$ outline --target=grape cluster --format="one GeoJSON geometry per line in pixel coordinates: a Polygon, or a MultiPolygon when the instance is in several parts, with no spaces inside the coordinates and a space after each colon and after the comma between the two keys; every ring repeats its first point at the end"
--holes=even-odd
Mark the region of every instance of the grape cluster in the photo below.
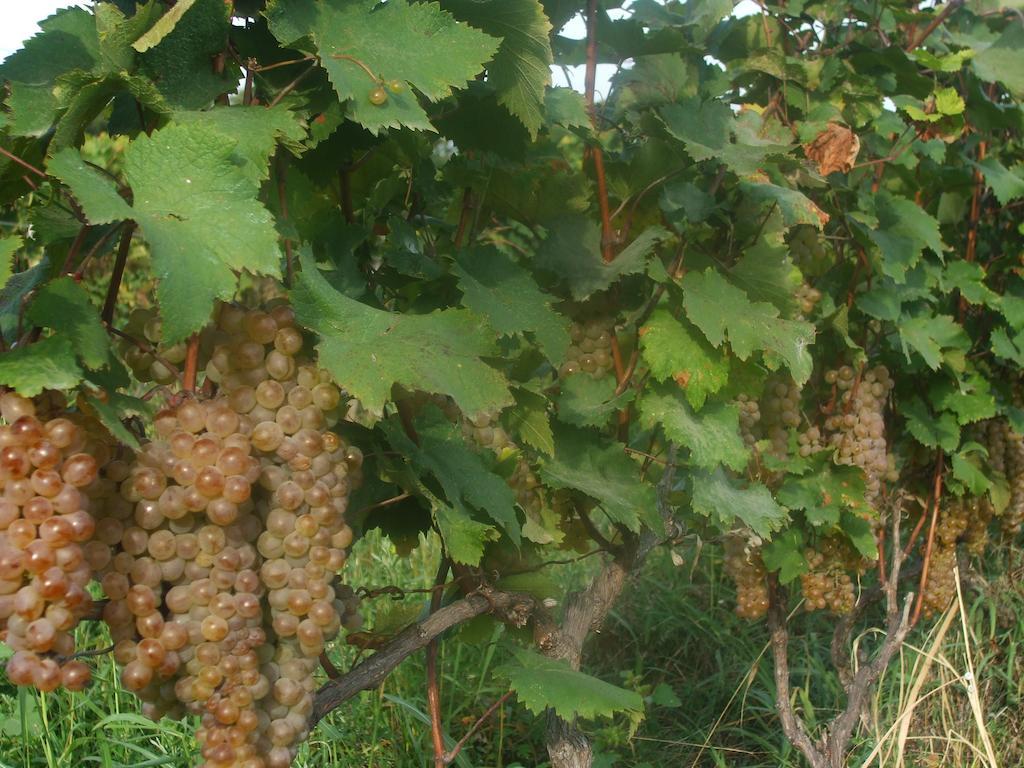
{"type": "Polygon", "coordinates": [[[739,617],[749,620],[755,620],[763,617],[767,612],[769,605],[767,581],[767,573],[761,557],[759,547],[752,547],[745,538],[738,536],[729,536],[725,542],[725,559],[724,563],[727,574],[736,586],[737,603],[735,611],[739,617]]]}
{"type": "Polygon", "coordinates": [[[884,365],[864,370],[859,378],[851,366],[844,366],[836,370],[826,371],[825,382],[835,385],[840,395],[832,415],[826,420],[825,427],[830,436],[830,443],[836,450],[835,461],[840,464],[859,466],[864,471],[866,479],[866,497],[870,503],[875,503],[880,495],[882,480],[895,481],[894,461],[888,453],[885,435],[884,410],[893,382],[884,365]]]}
{"type": "Polygon", "coordinates": [[[1014,536],[1024,527],[1024,436],[1016,432],[1007,422],[1000,420],[1003,425],[1003,452],[1002,457],[1004,471],[1010,487],[1010,499],[1008,507],[1004,512],[1001,521],[1001,526],[1005,535],[1014,536]]]}
{"type": "Polygon", "coordinates": [[[949,499],[941,508],[935,531],[934,543],[929,564],[928,577],[922,597],[922,611],[926,617],[944,611],[955,595],[956,590],[954,568],[957,563],[957,542],[964,536],[970,527],[971,505],[961,498],[949,499]]]}
{"type": "Polygon", "coordinates": [[[824,449],[821,430],[817,426],[811,425],[797,435],[798,448],[798,452],[801,457],[807,457],[824,449]]]}
{"type": "Polygon", "coordinates": [[[757,431],[761,418],[760,406],[757,400],[744,393],[737,395],[736,402],[739,412],[739,421],[740,433],[747,447],[753,447],[757,440],[757,431]]]}
{"type": "Polygon", "coordinates": [[[5,667],[10,681],[19,686],[33,686],[44,692],[62,686],[70,690],[82,690],[92,677],[88,666],[74,659],[73,631],[80,619],[91,611],[92,603],[87,587],[92,577],[87,547],[96,527],[84,489],[95,481],[98,471],[97,457],[88,452],[87,434],[66,417],[38,420],[34,403],[13,393],[0,395],[0,415],[7,424],[0,425],[0,621],[0,635],[14,653],[5,667]]]}
{"type": "Polygon", "coordinates": [[[829,254],[821,240],[820,235],[813,226],[805,225],[794,228],[789,241],[790,253],[793,261],[804,274],[813,276],[824,274],[831,265],[829,254]]]}
{"type": "Polygon", "coordinates": [[[766,438],[770,440],[772,453],[782,459],[787,455],[789,443],[789,431],[798,427],[801,422],[800,407],[801,391],[790,377],[780,375],[769,378],[766,383],[760,405],[761,420],[766,438]]]}
{"type": "Polygon", "coordinates": [[[812,314],[817,305],[821,300],[822,296],[822,292],[804,281],[799,287],[796,292],[795,296],[799,309],[800,314],[804,316],[808,316],[812,314]]]}
{"type": "Polygon", "coordinates": [[[161,340],[161,321],[154,308],[136,308],[131,313],[123,332],[132,339],[145,340],[146,344],[141,345],[123,337],[119,342],[119,347],[122,357],[138,381],[169,385],[176,382],[176,372],[165,363],[178,366],[185,360],[187,348],[185,344],[164,345],[161,340]]]}
{"type": "Polygon", "coordinates": [[[113,462],[105,468],[106,493],[95,538],[117,553],[97,565],[109,602],[103,614],[111,629],[124,686],[140,695],[147,716],[200,714],[197,736],[207,768],[286,768],[308,732],[319,656],[342,626],[359,627],[358,601],[351,589],[334,583],[354,536],[344,519],[349,492],[361,479],[362,455],[328,428],[338,417],[341,395],[328,376],[302,355],[303,339],[290,308],[281,301],[253,311],[225,304],[210,335],[212,351],[205,366],[206,377],[219,385],[219,397],[205,401],[189,399],[157,415],[154,438],[131,463],[113,462]]]}
{"type": "Polygon", "coordinates": [[[566,376],[581,372],[589,373],[595,379],[603,378],[613,371],[614,366],[612,348],[612,336],[614,329],[610,322],[602,320],[593,320],[586,323],[573,323],[570,330],[571,342],[567,355],[567,361],[560,367],[560,376],[566,376]]]}
{"type": "Polygon", "coordinates": [[[816,548],[809,548],[804,553],[808,566],[808,571],[801,575],[801,587],[805,600],[805,606],[808,611],[827,609],[838,616],[849,613],[856,603],[855,584],[849,572],[862,572],[865,564],[851,549],[848,545],[837,539],[829,537],[822,540],[816,548]]]}

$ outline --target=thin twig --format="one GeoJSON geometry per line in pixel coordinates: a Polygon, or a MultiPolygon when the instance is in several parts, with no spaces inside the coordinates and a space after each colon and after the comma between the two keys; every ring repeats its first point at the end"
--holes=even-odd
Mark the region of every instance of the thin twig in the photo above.
{"type": "Polygon", "coordinates": [[[940,448],[937,452],[935,474],[934,472],[932,507],[929,529],[923,561],[918,595],[911,622],[911,626],[916,626],[921,614],[925,592],[928,581],[929,571],[940,504],[942,488],[943,453],[940,448]]]}
{"type": "Polygon", "coordinates": [[[118,295],[136,224],[130,220],[124,227],[112,272],[101,316],[102,321],[109,326],[112,324],[118,295]]]}
{"type": "Polygon", "coordinates": [[[474,735],[491,716],[502,705],[514,694],[514,690],[509,690],[504,694],[489,707],[459,741],[455,745],[450,751],[444,753],[443,758],[445,766],[455,761],[461,751],[470,738],[474,735]]]}
{"type": "Polygon", "coordinates": [[[70,274],[74,260],[84,241],[91,230],[91,225],[85,224],[80,229],[72,244],[69,249],[67,256],[61,270],[61,274],[70,274]]]}
{"type": "Polygon", "coordinates": [[[4,156],[23,167],[43,178],[47,178],[47,174],[36,167],[25,161],[0,146],[0,155],[4,156]]]}
{"type": "Polygon", "coordinates": [[[190,338],[187,344],[183,382],[183,389],[188,392],[194,392],[195,390],[198,372],[198,363],[200,342],[200,338],[199,334],[194,334],[190,338]]]}
{"type": "MultiPolygon", "coordinates": [[[[427,705],[430,718],[431,732],[435,768],[442,768],[446,765],[437,663],[438,659],[438,642],[435,637],[428,644],[425,651],[427,684],[427,705]]],[[[443,554],[435,579],[435,585],[444,584],[452,562],[443,554]]],[[[431,595],[429,613],[434,615],[440,607],[443,591],[435,590],[431,595]]]]}
{"type": "Polygon", "coordinates": [[[295,78],[280,91],[279,91],[268,105],[268,109],[276,106],[310,74],[317,66],[318,62],[314,60],[312,64],[295,78]]]}
{"type": "Polygon", "coordinates": [[[928,24],[920,35],[910,41],[906,48],[906,52],[910,53],[922,44],[932,33],[939,26],[956,10],[964,4],[964,0],[950,0],[943,10],[928,24]]]}

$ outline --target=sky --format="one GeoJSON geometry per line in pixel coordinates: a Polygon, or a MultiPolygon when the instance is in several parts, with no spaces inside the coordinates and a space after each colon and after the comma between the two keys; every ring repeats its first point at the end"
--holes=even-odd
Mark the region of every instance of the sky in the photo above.
{"type": "MultiPolygon", "coordinates": [[[[88,7],[91,3],[69,0],[0,0],[0,18],[3,22],[0,26],[0,61],[21,47],[22,42],[39,31],[37,21],[49,16],[58,9],[72,5],[88,7]]],[[[569,77],[559,68],[552,68],[553,84],[559,86],[568,85],[582,92],[584,76],[583,66],[567,68],[569,77]]],[[[606,96],[615,67],[608,64],[600,64],[598,68],[596,86],[599,97],[606,96]]],[[[567,37],[579,39],[585,38],[586,28],[582,16],[577,16],[568,23],[561,33],[567,37]]],[[[742,16],[757,11],[757,5],[751,0],[742,0],[736,7],[735,14],[742,16]]]]}

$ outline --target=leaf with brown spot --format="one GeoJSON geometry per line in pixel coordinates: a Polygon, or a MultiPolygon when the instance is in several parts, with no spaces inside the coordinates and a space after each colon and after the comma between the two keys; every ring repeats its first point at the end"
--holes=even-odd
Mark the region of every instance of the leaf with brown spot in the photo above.
{"type": "Polygon", "coordinates": [[[804,145],[805,154],[809,160],[816,164],[819,172],[823,177],[835,172],[848,172],[852,168],[860,149],[860,141],[857,135],[850,129],[837,123],[829,123],[826,129],[810,142],[804,145]]]}

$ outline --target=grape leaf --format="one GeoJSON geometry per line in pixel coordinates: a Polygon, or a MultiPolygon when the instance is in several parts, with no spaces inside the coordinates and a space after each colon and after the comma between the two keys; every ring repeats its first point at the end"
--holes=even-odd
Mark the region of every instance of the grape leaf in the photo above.
{"type": "Polygon", "coordinates": [[[538,249],[535,256],[538,266],[564,279],[568,284],[573,297],[579,300],[585,299],[597,291],[606,289],[625,275],[640,273],[646,269],[647,260],[656,244],[668,236],[668,232],[660,227],[650,227],[642,233],[609,264],[602,259],[600,225],[583,216],[567,216],[551,223],[548,236],[538,249]]]}
{"type": "Polygon", "coordinates": [[[901,404],[900,412],[906,420],[908,430],[915,439],[924,446],[932,448],[938,447],[947,452],[955,451],[960,442],[960,431],[955,415],[944,410],[936,416],[931,413],[927,406],[921,398],[915,397],[901,404]]]}
{"type": "Polygon", "coordinates": [[[728,356],[713,348],[687,321],[675,318],[667,307],[659,307],[651,315],[650,319],[640,330],[640,343],[644,359],[656,380],[661,381],[672,379],[682,387],[691,406],[697,410],[702,407],[708,395],[713,394],[725,386],[728,380],[729,366],[728,356]]]}
{"type": "Polygon", "coordinates": [[[978,162],[971,162],[974,166],[983,172],[986,181],[992,189],[1001,205],[1005,205],[1014,200],[1024,196],[1024,178],[1014,170],[1008,169],[994,157],[988,157],[978,162]]]}
{"type": "Polygon", "coordinates": [[[0,292],[3,291],[8,281],[14,273],[14,259],[17,251],[22,247],[23,243],[21,237],[17,236],[0,238],[0,292]]]}
{"type": "Polygon", "coordinates": [[[545,87],[550,82],[553,57],[550,42],[551,25],[539,0],[443,0],[442,7],[461,19],[489,34],[501,38],[500,46],[488,68],[487,81],[497,90],[499,103],[520,120],[534,139],[544,120],[545,87]]]}
{"type": "Polygon", "coordinates": [[[962,380],[956,381],[945,378],[934,382],[928,389],[929,401],[939,410],[947,410],[953,412],[962,426],[996,416],[996,404],[989,381],[978,373],[972,373],[962,380]]]}
{"type": "Polygon", "coordinates": [[[1017,99],[1024,98],[1024,67],[1021,63],[1020,53],[1024,46],[1024,27],[1012,22],[995,42],[973,57],[971,64],[977,76],[986,82],[1002,82],[1017,99]]]}
{"type": "Polygon", "coordinates": [[[514,436],[524,443],[545,454],[552,455],[554,451],[554,439],[547,407],[548,400],[542,395],[522,388],[517,388],[514,393],[516,401],[515,407],[505,410],[502,415],[505,422],[514,436]]]}
{"type": "Polygon", "coordinates": [[[858,552],[864,557],[870,560],[875,560],[878,555],[877,543],[871,520],[844,510],[840,522],[840,527],[858,552]]]}
{"type": "Polygon", "coordinates": [[[460,516],[471,517],[470,507],[482,511],[501,526],[517,548],[520,542],[520,528],[515,509],[516,500],[512,490],[501,477],[489,470],[480,454],[474,452],[467,446],[456,425],[446,420],[436,408],[430,406],[416,421],[416,431],[419,437],[419,445],[413,443],[393,421],[387,424],[390,443],[401,450],[420,471],[432,474],[441,485],[450,504],[460,516]]]}
{"type": "Polygon", "coordinates": [[[518,700],[532,713],[539,716],[549,709],[570,722],[577,718],[590,719],[622,713],[637,721],[643,717],[644,705],[640,694],[613,685],[573,669],[565,660],[549,658],[524,648],[512,647],[513,660],[495,669],[495,674],[509,681],[510,687],[516,692],[518,700]]]}
{"type": "Polygon", "coordinates": [[[963,260],[955,260],[949,262],[942,271],[940,279],[943,290],[947,291],[958,290],[967,301],[973,304],[994,307],[1000,306],[1000,296],[985,285],[986,272],[980,264],[963,260]]]}
{"type": "MultiPolygon", "coordinates": [[[[156,44],[140,55],[142,69],[155,84],[158,91],[171,106],[182,109],[201,109],[210,104],[218,95],[235,89],[238,81],[238,68],[230,64],[224,67],[222,73],[216,73],[212,64],[215,57],[226,49],[229,29],[229,6],[221,0],[195,0],[184,12],[182,23],[176,25],[156,44]]],[[[172,14],[176,11],[172,8],[165,13],[172,14]]]]}
{"type": "Polygon", "coordinates": [[[639,403],[641,422],[647,429],[656,429],[660,424],[667,438],[690,450],[690,461],[694,466],[710,469],[722,464],[738,471],[745,467],[749,458],[749,453],[739,433],[738,408],[733,405],[718,403],[704,407],[699,413],[695,413],[677,388],[670,389],[665,385],[647,389],[639,403]]]}
{"type": "Polygon", "coordinates": [[[178,2],[159,18],[147,32],[134,41],[132,48],[136,51],[142,53],[158,44],[171,33],[186,12],[195,4],[196,0],[178,0],[178,2]]]}
{"type": "Polygon", "coordinates": [[[627,457],[620,445],[603,443],[597,433],[560,424],[555,430],[555,452],[553,457],[542,457],[540,473],[545,482],[555,488],[571,488],[582,492],[598,501],[601,507],[614,522],[622,524],[632,531],[638,532],[642,523],[659,532],[664,526],[657,512],[654,486],[639,482],[639,467],[627,457]]]}
{"type": "Polygon", "coordinates": [[[635,398],[635,392],[629,389],[616,397],[615,392],[616,386],[614,378],[608,377],[596,379],[584,373],[580,373],[563,378],[557,400],[558,416],[561,421],[577,426],[585,427],[589,426],[600,427],[606,425],[610,416],[624,407],[635,398]]]}
{"type": "Polygon", "coordinates": [[[311,258],[303,258],[303,268],[298,284],[292,293],[292,301],[300,322],[320,335],[319,363],[333,374],[340,385],[372,411],[381,411],[394,383],[426,392],[450,395],[464,412],[472,413],[513,403],[505,378],[479,358],[496,354],[497,350],[493,334],[476,316],[466,310],[444,310],[425,315],[397,314],[375,309],[353,300],[333,289],[319,272],[311,258]]]}
{"type": "Polygon", "coordinates": [[[105,223],[129,217],[138,223],[152,250],[155,273],[160,281],[157,294],[162,310],[164,343],[173,344],[186,338],[208,322],[215,299],[229,300],[235,293],[237,280],[233,271],[242,270],[275,276],[280,276],[280,255],[271,215],[257,199],[258,185],[236,162],[236,141],[206,125],[173,125],[134,140],[125,152],[125,174],[135,198],[132,207],[119,197],[112,183],[85,164],[77,152],[67,149],[54,156],[48,165],[51,172],[69,186],[92,223],[105,223]]]}
{"type": "Polygon", "coordinates": [[[106,392],[102,397],[87,395],[84,400],[95,413],[97,417],[107,430],[118,442],[136,450],[141,449],[137,437],[123,424],[123,419],[133,415],[139,415],[150,421],[156,414],[156,409],[151,403],[125,394],[114,392],[106,392]]]}
{"type": "Polygon", "coordinates": [[[1002,359],[1013,362],[1019,366],[1024,367],[1024,331],[1012,335],[1004,328],[1000,327],[993,330],[990,336],[990,341],[993,354],[1002,359]]]}
{"type": "Polygon", "coordinates": [[[27,313],[28,319],[36,325],[50,328],[68,337],[74,346],[78,356],[89,369],[97,369],[108,363],[110,347],[109,338],[97,310],[92,304],[86,291],[68,275],[48,283],[39,290],[27,313]]]}
{"type": "Polygon", "coordinates": [[[569,343],[569,321],[552,308],[553,297],[542,292],[532,277],[509,257],[493,248],[481,248],[468,249],[460,254],[453,269],[463,293],[463,304],[478,314],[487,317],[491,326],[501,334],[509,335],[526,332],[532,333],[545,356],[556,365],[565,359],[569,343]]]}
{"type": "Polygon", "coordinates": [[[787,228],[803,224],[812,225],[821,230],[829,220],[829,216],[809,198],[799,191],[771,183],[764,174],[751,175],[741,182],[740,187],[750,199],[763,203],[769,203],[777,207],[782,216],[783,223],[787,228]]]}
{"type": "Polygon", "coordinates": [[[884,272],[898,282],[905,282],[906,272],[917,264],[924,248],[928,248],[941,257],[944,249],[940,234],[938,221],[911,200],[881,191],[874,197],[879,228],[868,231],[869,235],[881,251],[883,258],[882,263],[884,272]]]}
{"type": "Polygon", "coordinates": [[[938,369],[942,362],[944,350],[955,350],[966,351],[970,349],[971,342],[963,327],[956,322],[954,318],[944,315],[921,314],[915,317],[904,317],[899,324],[899,333],[903,351],[909,363],[911,350],[917,351],[932,370],[938,369]]]}
{"type": "Polygon", "coordinates": [[[790,583],[796,578],[808,571],[808,564],[803,554],[804,546],[804,537],[802,531],[796,528],[789,528],[764,545],[761,550],[762,559],[766,569],[770,572],[778,572],[779,582],[784,585],[790,583]]]}
{"type": "Polygon", "coordinates": [[[701,103],[698,98],[689,98],[680,103],[671,103],[662,107],[658,113],[670,134],[684,142],[689,155],[697,162],[721,156],[729,143],[729,138],[733,119],[731,109],[722,101],[714,100],[701,103]]]}
{"type": "Polygon", "coordinates": [[[381,83],[394,80],[411,85],[432,102],[448,96],[454,87],[462,87],[477,74],[498,49],[499,41],[467,25],[459,23],[435,3],[411,3],[401,0],[380,4],[375,0],[358,0],[319,2],[312,0],[277,0],[269,5],[266,14],[273,33],[284,44],[294,43],[299,37],[310,36],[338,96],[343,100],[351,100],[351,118],[376,134],[388,127],[431,128],[426,114],[411,91],[387,91],[387,100],[377,106],[369,101],[369,93],[381,83]]]}
{"type": "Polygon", "coordinates": [[[14,349],[0,356],[0,383],[27,397],[34,397],[46,389],[59,390],[70,390],[82,380],[83,373],[77,362],[72,342],[67,336],[50,336],[32,344],[14,349]]]}
{"type": "Polygon", "coordinates": [[[271,108],[252,106],[234,106],[230,107],[215,107],[205,111],[180,111],[173,113],[172,120],[182,124],[203,124],[237,140],[235,154],[247,178],[256,183],[266,180],[269,175],[269,159],[276,148],[276,142],[280,141],[294,151],[301,150],[301,142],[306,133],[301,124],[296,121],[295,113],[281,106],[271,108]]]}
{"type": "Polygon", "coordinates": [[[723,469],[719,468],[711,472],[698,472],[693,475],[692,505],[695,512],[710,519],[726,529],[734,527],[738,522],[745,525],[762,538],[767,539],[788,521],[788,512],[774,500],[768,488],[757,482],[743,485],[729,477],[723,469]]]}
{"type": "Polygon", "coordinates": [[[992,486],[992,482],[986,475],[982,467],[981,454],[977,451],[963,450],[952,455],[951,463],[954,477],[959,481],[975,496],[980,496],[988,492],[992,486]]]}
{"type": "Polygon", "coordinates": [[[468,565],[477,565],[483,557],[485,543],[499,539],[498,531],[491,526],[473,519],[455,508],[441,503],[433,504],[434,516],[448,555],[456,562],[468,565]]]}
{"type": "Polygon", "coordinates": [[[585,128],[589,129],[591,125],[583,96],[577,91],[570,88],[560,87],[552,87],[547,89],[545,96],[545,109],[546,119],[549,124],[561,125],[568,128],[585,128]]]}
{"type": "Polygon", "coordinates": [[[799,477],[787,476],[776,495],[777,500],[788,508],[804,510],[807,521],[814,526],[836,526],[844,509],[861,514],[870,513],[870,507],[865,498],[865,478],[862,470],[853,466],[836,466],[826,455],[815,459],[812,473],[799,477]]]}
{"type": "Polygon", "coordinates": [[[751,302],[742,290],[730,284],[716,270],[708,269],[703,272],[690,272],[683,278],[684,306],[688,317],[704,334],[714,347],[720,347],[727,336],[733,352],[742,360],[746,360],[755,349],[763,350],[776,354],[784,361],[798,385],[802,384],[809,378],[813,364],[808,347],[814,342],[814,327],[806,322],[780,318],[778,311],[773,305],[762,302],[751,302]]]}

